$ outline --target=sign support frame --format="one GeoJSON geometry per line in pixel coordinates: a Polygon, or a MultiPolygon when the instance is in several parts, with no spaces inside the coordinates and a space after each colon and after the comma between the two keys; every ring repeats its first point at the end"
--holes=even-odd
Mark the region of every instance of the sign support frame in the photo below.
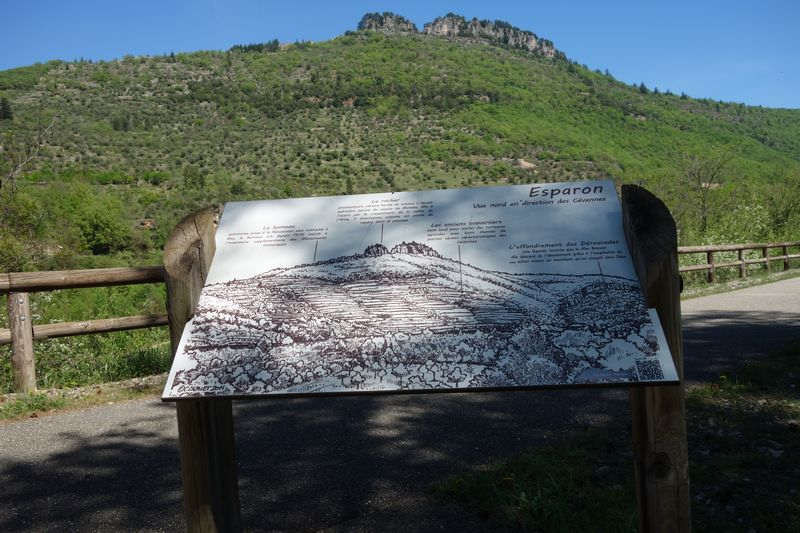
{"type": "Polygon", "coordinates": [[[623,225],[632,259],[646,299],[647,307],[656,309],[675,364],[680,382],[679,386],[650,386],[629,389],[632,418],[632,439],[640,532],[686,532],[691,531],[687,435],[685,411],[685,394],[680,299],[682,280],[679,274],[677,256],[677,233],[674,220],[662,201],[642,187],[631,185],[622,185],[621,203],[623,211],[623,225]]]}
{"type": "MultiPolygon", "coordinates": [[[[205,398],[181,401],[176,404],[184,500],[184,510],[187,530],[193,532],[238,532],[242,530],[238,492],[238,473],[236,459],[232,403],[231,399],[205,398]]],[[[188,216],[175,227],[165,246],[164,259],[167,302],[173,357],[176,351],[185,325],[193,315],[215,251],[215,233],[219,218],[219,208],[211,207],[188,216]]]]}
{"type": "MultiPolygon", "coordinates": [[[[679,297],[681,285],[677,262],[677,236],[674,221],[663,202],[643,188],[635,185],[623,185],[621,197],[624,229],[629,248],[648,306],[656,309],[681,381],[680,385],[632,387],[629,392],[632,416],[632,436],[640,532],[690,532],[689,485],[683,374],[683,363],[679,297]]],[[[203,398],[176,401],[184,497],[184,508],[187,530],[193,532],[242,531],[241,523],[232,403],[230,399],[203,398]]],[[[215,233],[221,209],[210,207],[187,216],[174,229],[165,245],[164,260],[168,311],[173,354],[176,350],[186,323],[193,315],[215,251],[215,233]]]]}

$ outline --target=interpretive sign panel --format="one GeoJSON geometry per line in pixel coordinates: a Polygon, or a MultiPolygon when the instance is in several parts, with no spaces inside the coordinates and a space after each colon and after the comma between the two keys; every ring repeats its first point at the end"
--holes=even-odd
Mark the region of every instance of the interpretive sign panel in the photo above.
{"type": "Polygon", "coordinates": [[[677,374],[655,311],[647,310],[625,241],[620,204],[612,181],[594,181],[229,203],[225,207],[216,235],[217,250],[193,319],[186,326],[164,392],[164,400],[208,396],[259,396],[523,388],[558,385],[678,382],[677,374]]]}

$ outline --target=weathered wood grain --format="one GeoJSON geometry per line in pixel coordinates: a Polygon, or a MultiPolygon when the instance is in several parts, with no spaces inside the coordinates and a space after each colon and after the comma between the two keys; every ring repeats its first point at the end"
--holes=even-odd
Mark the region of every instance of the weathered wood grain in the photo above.
{"type": "MultiPolygon", "coordinates": [[[[51,338],[100,333],[112,332],[164,326],[169,325],[167,314],[160,315],[143,315],[73,322],[33,325],[33,340],[41,340],[51,338]]],[[[12,343],[11,329],[0,329],[0,345],[12,343]]]]}
{"type": "Polygon", "coordinates": [[[639,517],[639,529],[643,532],[690,532],[690,512],[688,458],[685,414],[680,299],[680,280],[677,261],[677,241],[674,221],[663,202],[642,188],[630,185],[622,188],[623,221],[634,264],[647,300],[647,305],[657,311],[681,381],[680,386],[654,386],[631,389],[632,431],[639,517]]]}
{"type": "Polygon", "coordinates": [[[36,383],[35,364],[33,350],[33,335],[29,299],[29,295],[25,293],[9,293],[8,298],[8,312],[12,350],[11,360],[15,392],[31,392],[36,390],[36,383]]]}
{"type": "MultiPolygon", "coordinates": [[[[232,407],[231,401],[223,399],[195,399],[176,402],[184,496],[184,508],[188,530],[194,532],[241,531],[241,524],[232,407]]],[[[193,315],[215,251],[214,237],[219,214],[218,208],[210,208],[186,217],[175,227],[166,244],[164,255],[165,279],[167,286],[167,300],[173,356],[177,349],[184,327],[193,315]]]]}
{"type": "Polygon", "coordinates": [[[44,291],[60,289],[123,285],[159,282],[164,281],[164,269],[160,266],[145,266],[143,267],[127,267],[61,271],[0,273],[0,293],[13,291],[18,292],[27,292],[44,291]]]}

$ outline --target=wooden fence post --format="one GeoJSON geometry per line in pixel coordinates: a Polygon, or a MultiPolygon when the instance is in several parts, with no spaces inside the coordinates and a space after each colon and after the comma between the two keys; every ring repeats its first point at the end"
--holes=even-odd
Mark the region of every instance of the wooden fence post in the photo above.
{"type": "Polygon", "coordinates": [[[784,271],[789,270],[790,266],[789,261],[789,259],[785,257],[788,256],[788,246],[783,245],[782,250],[782,255],[784,256],[783,265],[783,269],[784,271]]]}
{"type": "Polygon", "coordinates": [[[12,345],[12,354],[11,359],[15,392],[29,393],[36,390],[35,362],[33,348],[33,330],[28,293],[18,293],[10,292],[8,296],[8,314],[12,345]]]}
{"type": "Polygon", "coordinates": [[[687,442],[683,377],[682,343],[680,301],[680,279],[677,260],[677,243],[675,223],[663,202],[641,187],[625,184],[622,189],[623,221],[634,265],[641,282],[648,306],[657,310],[668,343],[681,381],[680,386],[651,386],[631,389],[632,433],[639,518],[639,531],[644,532],[690,532],[690,509],[687,442]]]}
{"type": "MultiPolygon", "coordinates": [[[[240,510],[232,408],[231,400],[222,399],[177,400],[177,412],[184,497],[184,509],[188,531],[195,532],[241,531],[240,510]]],[[[173,358],[186,323],[193,315],[215,251],[215,232],[220,210],[209,207],[185,218],[176,226],[165,245],[164,260],[168,310],[173,358]]]]}
{"type": "Polygon", "coordinates": [[[763,246],[762,251],[762,256],[765,260],[765,267],[768,273],[769,273],[770,269],[769,257],[768,248],[763,246]]]}
{"type": "Polygon", "coordinates": [[[743,254],[744,250],[740,248],[737,252],[737,256],[739,263],[739,278],[747,278],[747,266],[743,254]]]}
{"type": "Polygon", "coordinates": [[[711,283],[714,282],[715,276],[714,253],[713,251],[707,251],[707,262],[710,266],[707,275],[707,282],[711,283]]]}

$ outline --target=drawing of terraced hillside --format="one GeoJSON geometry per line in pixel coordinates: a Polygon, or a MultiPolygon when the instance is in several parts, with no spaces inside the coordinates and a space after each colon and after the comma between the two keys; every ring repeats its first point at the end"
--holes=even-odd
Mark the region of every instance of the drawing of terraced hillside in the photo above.
{"type": "Polygon", "coordinates": [[[395,390],[518,387],[559,384],[652,381],[664,379],[656,355],[657,338],[636,280],[600,275],[519,274],[487,270],[443,256],[425,244],[403,242],[390,249],[380,243],[369,246],[362,253],[319,262],[269,270],[250,278],[205,286],[184,350],[188,364],[174,375],[169,394],[173,397],[201,395],[244,395],[395,390]]]}

